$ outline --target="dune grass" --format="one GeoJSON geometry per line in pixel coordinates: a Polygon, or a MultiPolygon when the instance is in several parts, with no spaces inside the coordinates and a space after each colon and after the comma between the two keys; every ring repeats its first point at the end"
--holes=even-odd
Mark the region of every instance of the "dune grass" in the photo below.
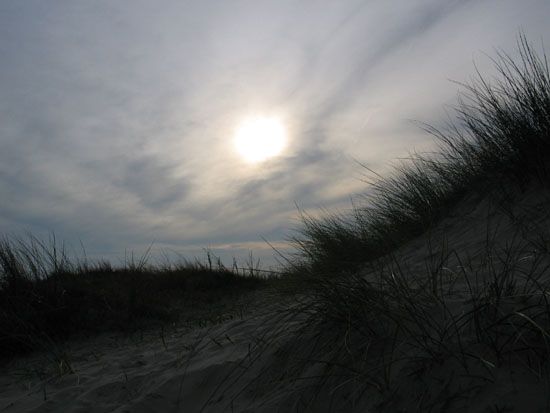
{"type": "MultiPolygon", "coordinates": [[[[299,250],[287,270],[308,303],[301,311],[309,313],[308,332],[316,325],[325,341],[321,351],[302,359],[311,362],[323,360],[326,374],[338,378],[328,390],[336,393],[358,383],[357,401],[367,388],[374,388],[382,397],[380,404],[391,411],[399,411],[397,399],[406,399],[407,411],[443,411],[457,399],[466,400],[486,383],[497,383],[500,367],[525,369],[539,380],[548,380],[550,352],[550,260],[547,228],[537,228],[534,216],[516,224],[516,234],[507,245],[500,245],[492,234],[495,230],[487,220],[487,241],[473,256],[459,249],[450,249],[440,238],[417,253],[426,257],[421,269],[409,266],[397,249],[409,241],[436,228],[442,219],[449,218],[466,198],[499,199],[500,214],[506,215],[502,193],[515,193],[517,202],[524,192],[533,187],[547,195],[550,181],[550,72],[546,56],[537,54],[524,35],[518,37],[519,61],[500,51],[494,60],[497,76],[489,80],[478,72],[469,84],[463,84],[456,109],[456,120],[441,130],[424,124],[424,129],[438,140],[439,152],[430,155],[412,154],[409,160],[398,165],[390,177],[382,177],[371,171],[370,187],[362,205],[355,206],[352,214],[313,218],[304,213],[302,227],[291,239],[299,250]]],[[[540,210],[549,210],[548,195],[540,210]]],[[[509,407],[494,405],[495,412],[509,407]]]]}
{"type": "MultiPolygon", "coordinates": [[[[287,369],[302,377],[298,393],[315,392],[315,399],[329,392],[339,407],[341,403],[359,403],[365,393],[379,395],[377,402],[382,411],[446,411],[455,398],[463,399],[463,409],[475,399],[476,392],[488,385],[505,387],[508,380],[521,380],[521,374],[512,379],[508,378],[520,371],[528,372],[534,383],[548,383],[550,351],[550,302],[548,296],[550,285],[550,256],[546,250],[532,251],[532,245],[519,238],[504,248],[488,244],[479,252],[476,260],[459,250],[433,251],[432,271],[421,272],[408,266],[399,255],[388,255],[367,265],[364,271],[329,277],[318,277],[309,295],[310,299],[301,311],[311,315],[303,334],[309,342],[313,342],[311,331],[315,331],[316,349],[305,355],[295,356],[305,344],[297,340],[299,348],[289,350],[286,356],[287,369]],[[323,376],[312,385],[303,379],[303,374],[314,364],[323,364],[323,376]],[[350,388],[355,389],[353,396],[349,395],[350,388]]],[[[550,400],[543,394],[537,403],[549,404],[550,400]]]]}
{"type": "Polygon", "coordinates": [[[313,271],[336,271],[353,269],[362,263],[386,254],[413,237],[423,233],[448,214],[449,210],[468,194],[518,182],[523,187],[534,180],[545,185],[550,182],[550,75],[546,56],[539,57],[523,34],[518,39],[519,63],[504,52],[499,52],[494,62],[499,77],[490,82],[479,73],[469,84],[463,84],[456,110],[457,122],[450,122],[443,130],[424,124],[424,129],[438,139],[439,149],[435,155],[412,154],[409,160],[398,165],[390,176],[382,177],[371,171],[370,187],[362,205],[355,207],[352,215],[330,215],[320,219],[313,218],[304,213],[302,217],[303,225],[291,240],[297,247],[302,258],[313,271]]]}
{"type": "Polygon", "coordinates": [[[130,257],[123,265],[116,267],[105,261],[92,263],[86,260],[69,258],[63,244],[56,241],[53,236],[48,243],[30,235],[25,238],[5,238],[0,241],[0,353],[5,359],[15,354],[37,349],[48,350],[53,344],[76,333],[89,334],[112,330],[131,330],[155,323],[176,323],[191,322],[199,325],[210,322],[221,321],[237,311],[239,295],[261,287],[265,284],[265,277],[253,267],[247,269],[227,268],[209,252],[205,261],[185,261],[160,265],[148,264],[148,253],[137,259],[130,257]]]}

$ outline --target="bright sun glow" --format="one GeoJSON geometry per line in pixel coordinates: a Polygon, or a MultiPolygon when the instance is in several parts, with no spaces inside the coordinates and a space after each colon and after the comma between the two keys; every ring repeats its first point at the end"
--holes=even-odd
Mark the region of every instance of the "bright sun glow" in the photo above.
{"type": "Polygon", "coordinates": [[[286,143],[286,133],[281,121],[276,118],[260,117],[245,120],[237,130],[234,141],[237,152],[248,162],[253,163],[259,163],[280,154],[284,148],[286,143]]]}

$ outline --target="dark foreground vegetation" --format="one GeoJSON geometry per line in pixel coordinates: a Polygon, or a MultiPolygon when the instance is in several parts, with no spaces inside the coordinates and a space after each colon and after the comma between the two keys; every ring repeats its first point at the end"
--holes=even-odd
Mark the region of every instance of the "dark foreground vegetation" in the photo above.
{"type": "Polygon", "coordinates": [[[31,350],[49,350],[53,344],[76,333],[88,334],[116,330],[129,331],[149,325],[192,323],[197,325],[224,320],[238,312],[237,302],[239,295],[261,287],[265,280],[253,265],[244,270],[236,268],[228,269],[209,253],[205,262],[187,261],[177,264],[149,265],[146,254],[138,260],[130,259],[123,265],[114,268],[109,262],[90,263],[86,260],[69,259],[63,246],[52,237],[48,243],[30,235],[25,238],[3,238],[0,242],[0,359],[31,350]]]}
{"type": "MultiPolygon", "coordinates": [[[[477,391],[488,385],[504,386],[511,380],[549,384],[550,336],[550,190],[550,74],[547,57],[538,55],[522,34],[518,40],[519,60],[500,51],[493,61],[498,75],[490,80],[479,74],[468,83],[463,85],[456,111],[457,117],[442,129],[424,126],[439,142],[438,154],[412,154],[409,160],[398,165],[390,177],[373,176],[364,202],[347,215],[332,215],[319,219],[303,214],[303,226],[292,240],[300,251],[288,267],[297,282],[295,287],[308,297],[300,310],[312,316],[304,335],[312,350],[295,358],[289,350],[288,366],[302,365],[302,373],[315,364],[323,366],[322,379],[308,392],[301,387],[303,408],[315,410],[316,400],[331,397],[340,409],[344,401],[357,409],[366,391],[374,389],[380,396],[380,406],[393,411],[446,411],[459,401],[465,410],[477,391]],[[482,209],[477,226],[485,231],[474,252],[454,241],[470,224],[464,218],[468,210],[482,209]],[[502,368],[510,374],[525,371],[529,379],[503,377],[502,368]],[[424,240],[411,250],[405,243],[422,235],[424,240]],[[444,219],[456,225],[446,233],[440,224],[444,219]],[[527,195],[537,200],[533,205],[522,203],[527,195]],[[439,229],[439,237],[429,235],[439,229]],[[504,221],[509,229],[498,226],[504,221]]],[[[517,410],[504,398],[484,411],[536,411],[527,405],[517,410]]],[[[550,409],[549,397],[541,396],[540,401],[542,412],[550,409]]],[[[473,227],[471,245],[477,245],[473,227]]],[[[303,348],[299,337],[296,345],[303,348]]]]}

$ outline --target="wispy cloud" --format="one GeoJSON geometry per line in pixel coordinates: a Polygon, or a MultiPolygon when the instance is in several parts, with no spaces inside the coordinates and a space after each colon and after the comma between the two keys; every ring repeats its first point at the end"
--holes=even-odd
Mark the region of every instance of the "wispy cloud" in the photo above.
{"type": "Polygon", "coordinates": [[[410,118],[438,122],[444,114],[440,104],[454,101],[455,87],[447,79],[465,80],[472,69],[472,59],[496,46],[512,51],[518,29],[523,27],[533,40],[549,37],[550,3],[540,0],[518,2],[509,0],[463,1],[344,1],[294,2],[209,1],[186,3],[166,0],[161,6],[147,2],[103,2],[81,3],[59,0],[48,2],[7,0],[0,7],[0,232],[53,230],[66,239],[81,239],[91,251],[116,252],[148,245],[150,241],[194,251],[197,245],[214,244],[241,254],[244,245],[264,250],[256,244],[263,235],[280,242],[297,215],[295,203],[305,208],[343,207],[351,194],[364,189],[356,159],[382,169],[389,159],[430,147],[429,139],[409,122],[410,118]],[[257,167],[244,164],[234,152],[231,141],[236,126],[244,116],[255,113],[275,114],[285,121],[291,139],[284,155],[257,167]]]}

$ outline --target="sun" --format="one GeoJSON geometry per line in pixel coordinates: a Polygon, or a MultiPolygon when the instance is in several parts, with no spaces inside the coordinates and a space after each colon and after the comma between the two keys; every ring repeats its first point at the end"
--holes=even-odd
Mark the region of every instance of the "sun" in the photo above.
{"type": "Polygon", "coordinates": [[[278,118],[272,117],[255,117],[247,119],[240,124],[236,131],[234,141],[235,149],[246,162],[253,163],[260,163],[278,155],[282,152],[286,145],[286,132],[282,122],[278,118]]]}

